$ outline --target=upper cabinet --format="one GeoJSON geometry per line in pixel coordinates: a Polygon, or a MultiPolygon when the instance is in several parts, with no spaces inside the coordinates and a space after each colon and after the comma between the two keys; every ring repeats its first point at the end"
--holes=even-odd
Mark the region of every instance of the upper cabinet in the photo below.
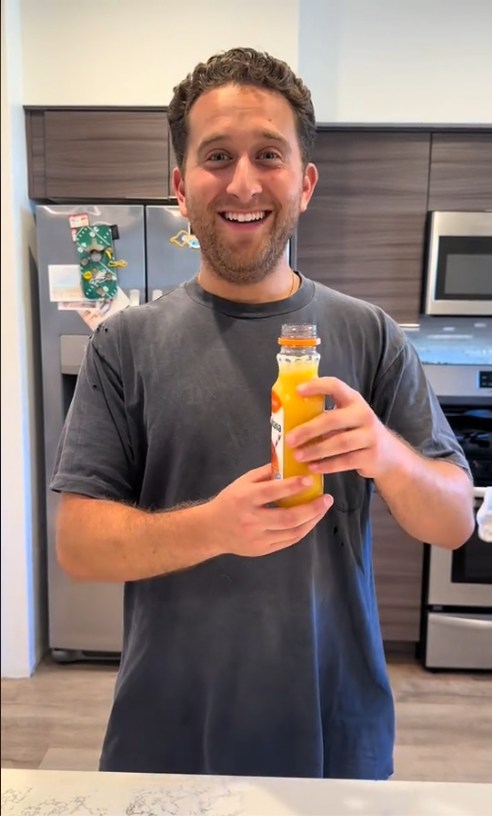
{"type": "Polygon", "coordinates": [[[91,200],[164,199],[170,195],[170,152],[166,110],[104,109],[48,109],[44,110],[32,109],[26,111],[26,119],[29,167],[29,196],[34,199],[65,200],[91,200]]]}
{"type": "Polygon", "coordinates": [[[429,210],[477,210],[492,209],[492,133],[479,133],[455,134],[450,133],[434,134],[432,138],[430,179],[429,190],[429,210]]]}
{"type": "Polygon", "coordinates": [[[298,231],[298,267],[308,276],[344,293],[372,302],[382,307],[398,322],[413,322],[417,320],[420,308],[430,149],[430,133],[390,131],[326,130],[318,133],[314,159],[319,171],[319,181],[307,211],[301,218],[298,231]]]}

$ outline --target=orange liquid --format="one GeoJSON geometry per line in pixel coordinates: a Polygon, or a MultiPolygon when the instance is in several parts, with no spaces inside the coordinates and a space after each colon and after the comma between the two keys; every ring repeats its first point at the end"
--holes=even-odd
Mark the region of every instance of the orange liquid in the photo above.
{"type": "MultiPolygon", "coordinates": [[[[309,469],[308,464],[299,462],[294,458],[295,450],[285,443],[285,436],[294,429],[324,412],[325,396],[302,397],[297,391],[297,387],[302,383],[318,376],[318,365],[316,361],[312,363],[301,363],[286,367],[280,367],[278,378],[272,389],[272,406],[273,418],[280,418],[283,429],[283,438],[278,441],[279,448],[278,461],[281,465],[282,478],[288,478],[298,476],[310,476],[313,480],[313,485],[297,495],[277,502],[278,506],[289,507],[306,503],[322,495],[324,490],[324,480],[322,474],[314,474],[309,469]],[[283,411],[283,416],[278,411],[283,411]]],[[[276,457],[272,454],[274,472],[277,464],[276,457]]]]}

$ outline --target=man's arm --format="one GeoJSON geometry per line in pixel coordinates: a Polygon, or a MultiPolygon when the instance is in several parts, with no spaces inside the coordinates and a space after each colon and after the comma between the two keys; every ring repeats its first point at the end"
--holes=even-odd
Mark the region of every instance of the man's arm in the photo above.
{"type": "Polygon", "coordinates": [[[120,582],[139,580],[187,568],[218,555],[213,545],[203,534],[203,504],[172,511],[151,513],[114,501],[90,498],[74,494],[64,493],[61,497],[57,526],[57,554],[60,565],[70,576],[78,580],[120,582]]]}
{"type": "Polygon", "coordinates": [[[306,478],[273,480],[270,464],[242,475],[208,502],[162,512],[147,512],[118,502],[62,493],[57,530],[57,554],[61,567],[76,580],[124,582],[151,578],[191,567],[222,554],[256,557],[267,555],[296,543],[306,536],[323,517],[333,502],[331,497],[323,496],[307,504],[286,509],[271,507],[272,503],[297,494],[306,489],[306,478]]]}
{"type": "Polygon", "coordinates": [[[355,469],[362,477],[374,480],[394,516],[407,533],[421,541],[450,549],[458,548],[468,539],[474,528],[472,484],[466,472],[456,465],[442,459],[425,457],[411,447],[383,424],[360,394],[338,379],[326,377],[299,386],[299,391],[305,396],[321,394],[332,398],[337,407],[293,431],[287,438],[287,443],[296,449],[296,458],[309,463],[313,473],[333,473],[355,469]]]}
{"type": "Polygon", "coordinates": [[[375,479],[375,483],[394,517],[407,533],[420,541],[450,549],[458,548],[470,537],[474,528],[473,497],[473,486],[466,472],[456,465],[448,462],[428,459],[420,455],[386,429],[382,430],[392,438],[385,441],[392,452],[388,467],[375,479]]]}

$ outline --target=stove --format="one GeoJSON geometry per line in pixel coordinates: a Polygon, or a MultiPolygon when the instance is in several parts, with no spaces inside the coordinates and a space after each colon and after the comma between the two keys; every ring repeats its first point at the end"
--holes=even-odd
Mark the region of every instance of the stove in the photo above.
{"type": "MultiPolygon", "coordinates": [[[[421,359],[428,379],[451,427],[466,456],[473,477],[475,513],[481,507],[486,487],[492,485],[492,318],[453,318],[424,316],[418,325],[402,327],[421,359]]],[[[428,545],[424,545],[424,582],[420,652],[424,666],[429,669],[445,669],[492,670],[492,545],[480,540],[477,525],[470,539],[460,548],[455,551],[428,545]]]]}

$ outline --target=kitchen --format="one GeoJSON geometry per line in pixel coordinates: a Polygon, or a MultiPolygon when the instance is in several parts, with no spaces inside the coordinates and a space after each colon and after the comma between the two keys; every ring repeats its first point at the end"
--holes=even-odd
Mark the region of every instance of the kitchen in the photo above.
{"type": "MultiPolygon", "coordinates": [[[[426,221],[428,185],[424,176],[429,165],[430,143],[438,159],[437,172],[446,168],[446,146],[455,156],[457,151],[464,155],[470,168],[475,167],[473,189],[483,196],[487,196],[487,134],[474,127],[470,136],[466,122],[482,122],[486,117],[478,111],[472,114],[463,114],[464,124],[442,134],[436,129],[429,135],[430,129],[423,133],[416,127],[415,131],[396,134],[396,146],[392,139],[393,134],[376,129],[359,135],[337,127],[327,128],[320,133],[319,151],[326,145],[328,152],[341,142],[346,154],[337,152],[333,163],[319,155],[324,177],[327,181],[314,202],[311,218],[302,222],[298,238],[298,265],[309,275],[319,274],[331,260],[334,272],[344,278],[331,284],[346,290],[358,286],[359,296],[377,299],[402,323],[413,323],[417,318],[414,295],[422,273],[422,231],[426,221]],[[353,203],[340,227],[350,231],[352,256],[348,256],[345,248],[333,242],[333,233],[341,224],[332,221],[331,257],[319,241],[326,224],[320,220],[332,204],[328,197],[345,195],[341,186],[345,180],[350,181],[350,168],[357,161],[357,167],[368,167],[364,190],[352,189],[347,200],[353,203]],[[379,198],[379,205],[375,212],[368,243],[367,233],[356,233],[361,221],[360,207],[366,212],[371,205],[370,190],[375,183],[386,187],[386,195],[379,198]],[[360,280],[360,273],[350,271],[357,261],[365,263],[364,279],[360,280]],[[374,227],[375,223],[383,223],[390,233],[382,236],[374,227]],[[395,284],[391,280],[397,259],[401,259],[395,284]],[[385,174],[384,168],[387,161],[393,162],[385,174]],[[465,146],[471,142],[475,146],[468,152],[465,146]],[[375,170],[375,177],[370,175],[371,162],[375,170]],[[405,189],[404,202],[398,192],[405,189]],[[406,162],[402,170],[401,158],[403,154],[406,162]],[[375,252],[367,252],[376,243],[375,252]]],[[[411,643],[419,623],[419,600],[413,594],[402,598],[396,606],[394,598],[382,598],[382,605],[389,613],[384,622],[391,640],[398,640],[402,632],[408,633],[404,642],[411,643]],[[395,630],[394,621],[400,615],[399,628],[395,630]],[[391,619],[391,609],[397,610],[391,619]]],[[[49,98],[49,88],[44,88],[43,97],[25,99],[24,102],[42,105],[79,103],[96,105],[101,99],[83,97],[87,90],[72,87],[56,98],[49,98]]],[[[381,101],[378,121],[407,121],[410,113],[385,111],[381,101]]],[[[421,568],[412,550],[408,563],[415,586],[419,585],[421,568]]],[[[461,112],[449,106],[439,117],[444,124],[457,121],[461,112]]],[[[434,181],[430,189],[430,209],[446,209],[434,203],[441,194],[434,181]]],[[[370,122],[362,105],[363,100],[358,99],[358,113],[365,120],[370,122]]],[[[472,199],[468,193],[466,204],[458,203],[459,209],[468,209],[472,199]]],[[[417,118],[428,121],[432,108],[430,101],[427,113],[417,118]]],[[[403,577],[397,572],[397,585],[405,589],[403,577]]],[[[333,115],[328,109],[322,119],[332,121],[333,115]]],[[[449,190],[449,177],[443,179],[442,188],[449,190]]],[[[384,573],[386,556],[383,552],[381,569],[384,573]]],[[[390,595],[392,588],[389,584],[382,592],[390,595]]],[[[388,573],[393,574],[396,566],[391,562],[388,573]]],[[[15,589],[20,597],[24,590],[22,585],[15,589]]],[[[306,51],[305,73],[309,67],[306,51]]],[[[465,104],[472,104],[468,97],[465,104]]]]}

